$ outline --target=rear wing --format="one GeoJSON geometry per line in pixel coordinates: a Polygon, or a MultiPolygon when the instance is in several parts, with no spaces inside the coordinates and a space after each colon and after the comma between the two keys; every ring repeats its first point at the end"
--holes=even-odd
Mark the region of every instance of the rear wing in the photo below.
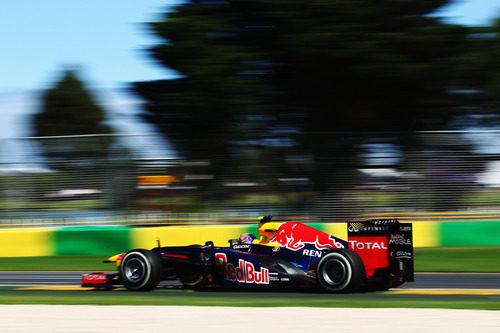
{"type": "Polygon", "coordinates": [[[349,248],[357,253],[361,258],[365,266],[365,271],[369,279],[385,278],[388,274],[390,278],[396,282],[402,283],[406,281],[410,282],[414,281],[414,260],[412,230],[412,223],[401,223],[395,219],[380,219],[348,223],[348,238],[349,248]]]}

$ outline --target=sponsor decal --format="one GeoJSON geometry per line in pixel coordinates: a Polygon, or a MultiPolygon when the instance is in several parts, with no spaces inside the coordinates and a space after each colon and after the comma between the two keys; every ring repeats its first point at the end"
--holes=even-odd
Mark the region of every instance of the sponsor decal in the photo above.
{"type": "Polygon", "coordinates": [[[362,222],[350,222],[348,225],[348,232],[354,233],[361,232],[370,232],[387,231],[389,227],[390,227],[399,223],[396,219],[386,219],[382,220],[369,220],[362,222]]]}
{"type": "Polygon", "coordinates": [[[378,220],[376,219],[367,221],[375,225],[393,225],[398,223],[398,220],[396,219],[382,219],[378,220]]]}
{"type": "Polygon", "coordinates": [[[405,235],[401,234],[391,234],[390,237],[389,244],[406,245],[410,245],[412,244],[411,239],[409,239],[405,238],[405,235]]]}
{"type": "Polygon", "coordinates": [[[304,249],[302,253],[303,255],[312,257],[316,257],[321,258],[323,253],[322,251],[309,249],[304,249]]]}
{"type": "Polygon", "coordinates": [[[353,223],[349,223],[348,227],[348,231],[353,232],[357,232],[364,229],[365,227],[366,226],[362,223],[351,222],[353,223]]]}
{"type": "Polygon", "coordinates": [[[107,276],[104,274],[87,274],[84,276],[87,280],[92,281],[103,281],[107,280],[107,276]]]}
{"type": "Polygon", "coordinates": [[[304,248],[306,244],[314,244],[317,249],[320,250],[331,248],[333,249],[338,248],[344,248],[343,244],[339,242],[332,236],[326,233],[300,223],[287,222],[281,224],[275,234],[269,241],[269,243],[274,243],[290,249],[296,251],[304,248]]]}
{"type": "Polygon", "coordinates": [[[82,277],[82,283],[85,284],[104,284],[108,282],[109,281],[109,277],[107,274],[103,273],[90,273],[88,274],[84,274],[82,277]]]}
{"type": "Polygon", "coordinates": [[[388,249],[387,245],[385,242],[381,241],[367,241],[349,240],[349,244],[351,249],[356,250],[371,250],[380,249],[378,250],[384,249],[388,249]]]}
{"type": "Polygon", "coordinates": [[[360,236],[356,235],[356,237],[350,236],[348,244],[350,249],[356,252],[361,258],[363,262],[367,276],[373,276],[374,272],[377,268],[385,268],[389,266],[388,236],[360,236]]]}
{"type": "Polygon", "coordinates": [[[227,262],[227,257],[225,253],[215,253],[216,264],[224,271],[224,279],[231,281],[236,281],[240,283],[257,284],[269,284],[269,270],[266,268],[261,268],[260,271],[257,271],[252,263],[241,259],[238,260],[238,266],[236,267],[232,264],[227,262]]]}
{"type": "Polygon", "coordinates": [[[269,277],[270,281],[279,281],[280,279],[278,277],[278,273],[276,272],[269,272],[270,278],[269,277]]]}
{"type": "Polygon", "coordinates": [[[233,249],[237,249],[235,250],[242,249],[249,249],[250,247],[250,245],[248,244],[243,244],[239,245],[233,245],[233,249]]]}
{"type": "Polygon", "coordinates": [[[398,259],[407,258],[407,259],[411,259],[412,257],[412,253],[409,251],[391,251],[390,253],[391,257],[398,259]]]}
{"type": "Polygon", "coordinates": [[[357,232],[364,231],[362,232],[371,231],[387,231],[387,227],[385,226],[363,226],[362,228],[358,228],[352,225],[349,225],[348,227],[348,231],[351,232],[357,232]]]}

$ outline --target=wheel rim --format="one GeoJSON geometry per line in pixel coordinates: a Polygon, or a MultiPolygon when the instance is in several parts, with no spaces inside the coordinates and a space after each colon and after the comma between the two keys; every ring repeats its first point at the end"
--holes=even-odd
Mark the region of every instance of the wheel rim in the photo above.
{"type": "Polygon", "coordinates": [[[125,266],[124,273],[126,277],[129,281],[135,282],[139,281],[144,277],[146,270],[146,269],[145,265],[143,261],[137,258],[132,258],[127,261],[127,262],[125,266]]]}
{"type": "Polygon", "coordinates": [[[321,273],[324,281],[330,286],[334,287],[340,285],[345,282],[347,274],[347,269],[345,263],[337,259],[332,259],[325,263],[324,264],[324,268],[321,273]]]}

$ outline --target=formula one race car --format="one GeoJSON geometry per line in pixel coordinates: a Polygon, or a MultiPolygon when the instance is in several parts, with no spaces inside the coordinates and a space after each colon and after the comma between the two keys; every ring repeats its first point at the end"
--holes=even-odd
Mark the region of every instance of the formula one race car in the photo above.
{"type": "Polygon", "coordinates": [[[124,286],[130,290],[151,290],[164,281],[180,281],[183,286],[193,288],[225,287],[248,288],[298,288],[321,289],[328,292],[349,292],[386,289],[398,286],[405,282],[414,280],[413,267],[412,224],[408,223],[400,223],[395,219],[373,220],[348,223],[348,241],[343,240],[298,222],[271,222],[271,217],[265,217],[260,220],[258,228],[259,240],[248,233],[237,239],[229,240],[230,247],[215,247],[210,240],[204,246],[198,245],[167,247],[158,246],[150,250],[136,249],[109,258],[106,262],[116,262],[119,271],[115,273],[90,273],[82,276],[82,287],[110,288],[124,286]]]}

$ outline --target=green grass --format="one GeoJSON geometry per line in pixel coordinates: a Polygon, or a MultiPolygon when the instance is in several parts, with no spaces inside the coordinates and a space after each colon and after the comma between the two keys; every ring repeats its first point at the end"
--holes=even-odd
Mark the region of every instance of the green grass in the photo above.
{"type": "Polygon", "coordinates": [[[12,211],[15,210],[38,209],[43,210],[74,210],[97,209],[105,208],[110,206],[109,202],[105,200],[93,199],[64,200],[52,201],[42,201],[34,202],[20,198],[0,198],[0,210],[12,211]]]}
{"type": "MultiPolygon", "coordinates": [[[[420,272],[500,272],[500,247],[464,247],[460,248],[415,248],[415,271],[420,272]]],[[[102,263],[103,260],[107,259],[108,255],[91,255],[87,256],[71,256],[37,257],[0,258],[0,270],[7,271],[28,271],[32,270],[49,271],[111,271],[115,269],[115,265],[102,263]]]]}
{"type": "Polygon", "coordinates": [[[40,257],[6,257],[0,258],[0,270],[5,271],[110,271],[114,270],[116,267],[114,263],[104,263],[102,262],[110,256],[102,255],[90,255],[84,256],[80,255],[78,256],[62,256],[40,257]]]}
{"type": "Polygon", "coordinates": [[[171,290],[159,289],[149,292],[111,291],[89,291],[85,290],[75,291],[21,290],[2,288],[0,292],[0,304],[65,304],[69,305],[82,304],[105,305],[172,305],[217,306],[272,307],[300,306],[305,307],[338,307],[361,308],[394,308],[398,307],[421,308],[479,309],[492,310],[500,310],[500,295],[470,295],[466,296],[458,295],[394,295],[381,293],[349,294],[256,292],[193,292],[185,290],[171,290]]]}
{"type": "Polygon", "coordinates": [[[449,248],[446,247],[442,248],[415,248],[415,271],[420,272],[500,272],[500,247],[451,247],[449,248]]]}

